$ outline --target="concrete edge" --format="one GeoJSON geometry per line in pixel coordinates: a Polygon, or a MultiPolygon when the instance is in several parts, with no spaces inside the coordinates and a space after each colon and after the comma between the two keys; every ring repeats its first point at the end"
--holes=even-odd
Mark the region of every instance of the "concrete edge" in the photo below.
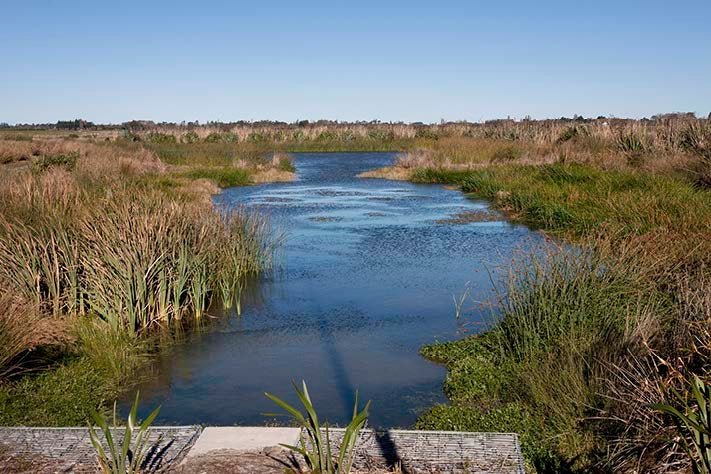
{"type": "Polygon", "coordinates": [[[186,458],[189,458],[220,450],[241,451],[260,451],[265,448],[282,444],[288,444],[293,445],[298,443],[300,428],[280,427],[205,427],[188,452],[186,458]]]}

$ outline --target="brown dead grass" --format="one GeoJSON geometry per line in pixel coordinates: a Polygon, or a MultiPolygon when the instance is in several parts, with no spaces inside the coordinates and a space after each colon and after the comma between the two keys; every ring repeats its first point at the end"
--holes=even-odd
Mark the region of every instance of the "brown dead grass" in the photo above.
{"type": "MultiPolygon", "coordinates": [[[[71,343],[73,339],[67,323],[63,319],[43,317],[37,306],[14,294],[6,293],[0,296],[0,380],[22,368],[24,362],[23,357],[36,348],[52,346],[65,346],[71,343]]],[[[2,286],[7,288],[7,284],[2,286]]]]}
{"type": "Polygon", "coordinates": [[[398,166],[389,166],[364,172],[357,175],[358,178],[370,178],[385,179],[407,181],[411,179],[411,170],[398,166]]]}
{"type": "Polygon", "coordinates": [[[281,170],[274,168],[268,168],[270,169],[258,170],[251,175],[251,180],[256,184],[280,182],[293,182],[296,178],[296,174],[293,172],[281,170]]]}

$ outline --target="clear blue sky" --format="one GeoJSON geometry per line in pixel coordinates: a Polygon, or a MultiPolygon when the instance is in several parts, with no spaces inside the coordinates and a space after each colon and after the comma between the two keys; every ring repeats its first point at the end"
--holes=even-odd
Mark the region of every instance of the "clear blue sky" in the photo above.
{"type": "Polygon", "coordinates": [[[96,122],[119,122],[131,119],[221,121],[270,119],[291,121],[305,119],[437,121],[531,116],[538,119],[566,115],[640,117],[662,112],[692,111],[703,116],[711,112],[711,1],[454,1],[267,1],[152,1],[0,0],[0,122],[40,122],[81,117],[96,122]]]}

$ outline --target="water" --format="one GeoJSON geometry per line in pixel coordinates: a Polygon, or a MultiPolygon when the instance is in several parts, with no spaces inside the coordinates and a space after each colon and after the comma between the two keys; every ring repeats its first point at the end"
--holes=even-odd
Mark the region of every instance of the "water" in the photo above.
{"type": "Polygon", "coordinates": [[[359,172],[391,164],[394,155],[385,153],[337,153],[331,154],[296,154],[297,182],[227,189],[215,199],[218,207],[245,205],[265,211],[288,236],[283,249],[282,270],[262,280],[257,293],[245,295],[242,316],[228,316],[208,332],[194,334],[159,358],[155,378],[141,387],[143,415],[160,403],[162,407],[157,424],[260,425],[274,421],[262,414],[279,410],[262,392],[269,391],[295,404],[290,381],[306,380],[319,415],[342,425],[350,415],[356,387],[362,400],[372,399],[370,423],[377,426],[411,427],[421,410],[446,400],[442,391],[445,369],[422,358],[417,352],[423,344],[460,338],[463,330],[474,331],[491,318],[491,310],[476,304],[494,298],[490,273],[509,262],[515,250],[541,238],[535,231],[500,220],[470,223],[437,223],[463,211],[488,210],[487,203],[466,198],[462,193],[440,186],[355,178],[359,172]],[[467,286],[471,289],[462,320],[456,321],[452,294],[461,295],[467,286]]]}

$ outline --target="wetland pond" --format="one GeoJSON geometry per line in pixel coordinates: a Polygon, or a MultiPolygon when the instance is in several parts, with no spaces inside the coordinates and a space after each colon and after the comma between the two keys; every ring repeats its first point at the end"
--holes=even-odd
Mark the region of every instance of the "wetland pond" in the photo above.
{"type": "Polygon", "coordinates": [[[517,250],[525,250],[543,237],[523,226],[506,222],[501,215],[490,212],[486,202],[469,199],[463,193],[440,186],[355,177],[361,172],[392,164],[395,155],[391,153],[294,153],[298,181],[227,189],[214,199],[218,207],[247,206],[269,215],[273,224],[287,235],[280,251],[279,270],[261,278],[255,290],[243,294],[241,317],[234,314],[220,319],[208,330],[195,332],[159,355],[154,376],[140,387],[143,417],[158,404],[162,405],[157,424],[260,425],[274,421],[262,414],[281,410],[263,395],[266,390],[296,405],[291,382],[305,379],[320,417],[342,425],[350,418],[356,388],[361,402],[372,399],[370,425],[390,427],[410,427],[425,408],[447,401],[442,390],[446,369],[421,357],[418,352],[423,344],[460,338],[463,324],[471,334],[492,320],[492,309],[476,303],[495,300],[492,281],[498,278],[517,250]],[[456,320],[453,295],[461,295],[468,286],[469,296],[461,320],[456,320]]]}

